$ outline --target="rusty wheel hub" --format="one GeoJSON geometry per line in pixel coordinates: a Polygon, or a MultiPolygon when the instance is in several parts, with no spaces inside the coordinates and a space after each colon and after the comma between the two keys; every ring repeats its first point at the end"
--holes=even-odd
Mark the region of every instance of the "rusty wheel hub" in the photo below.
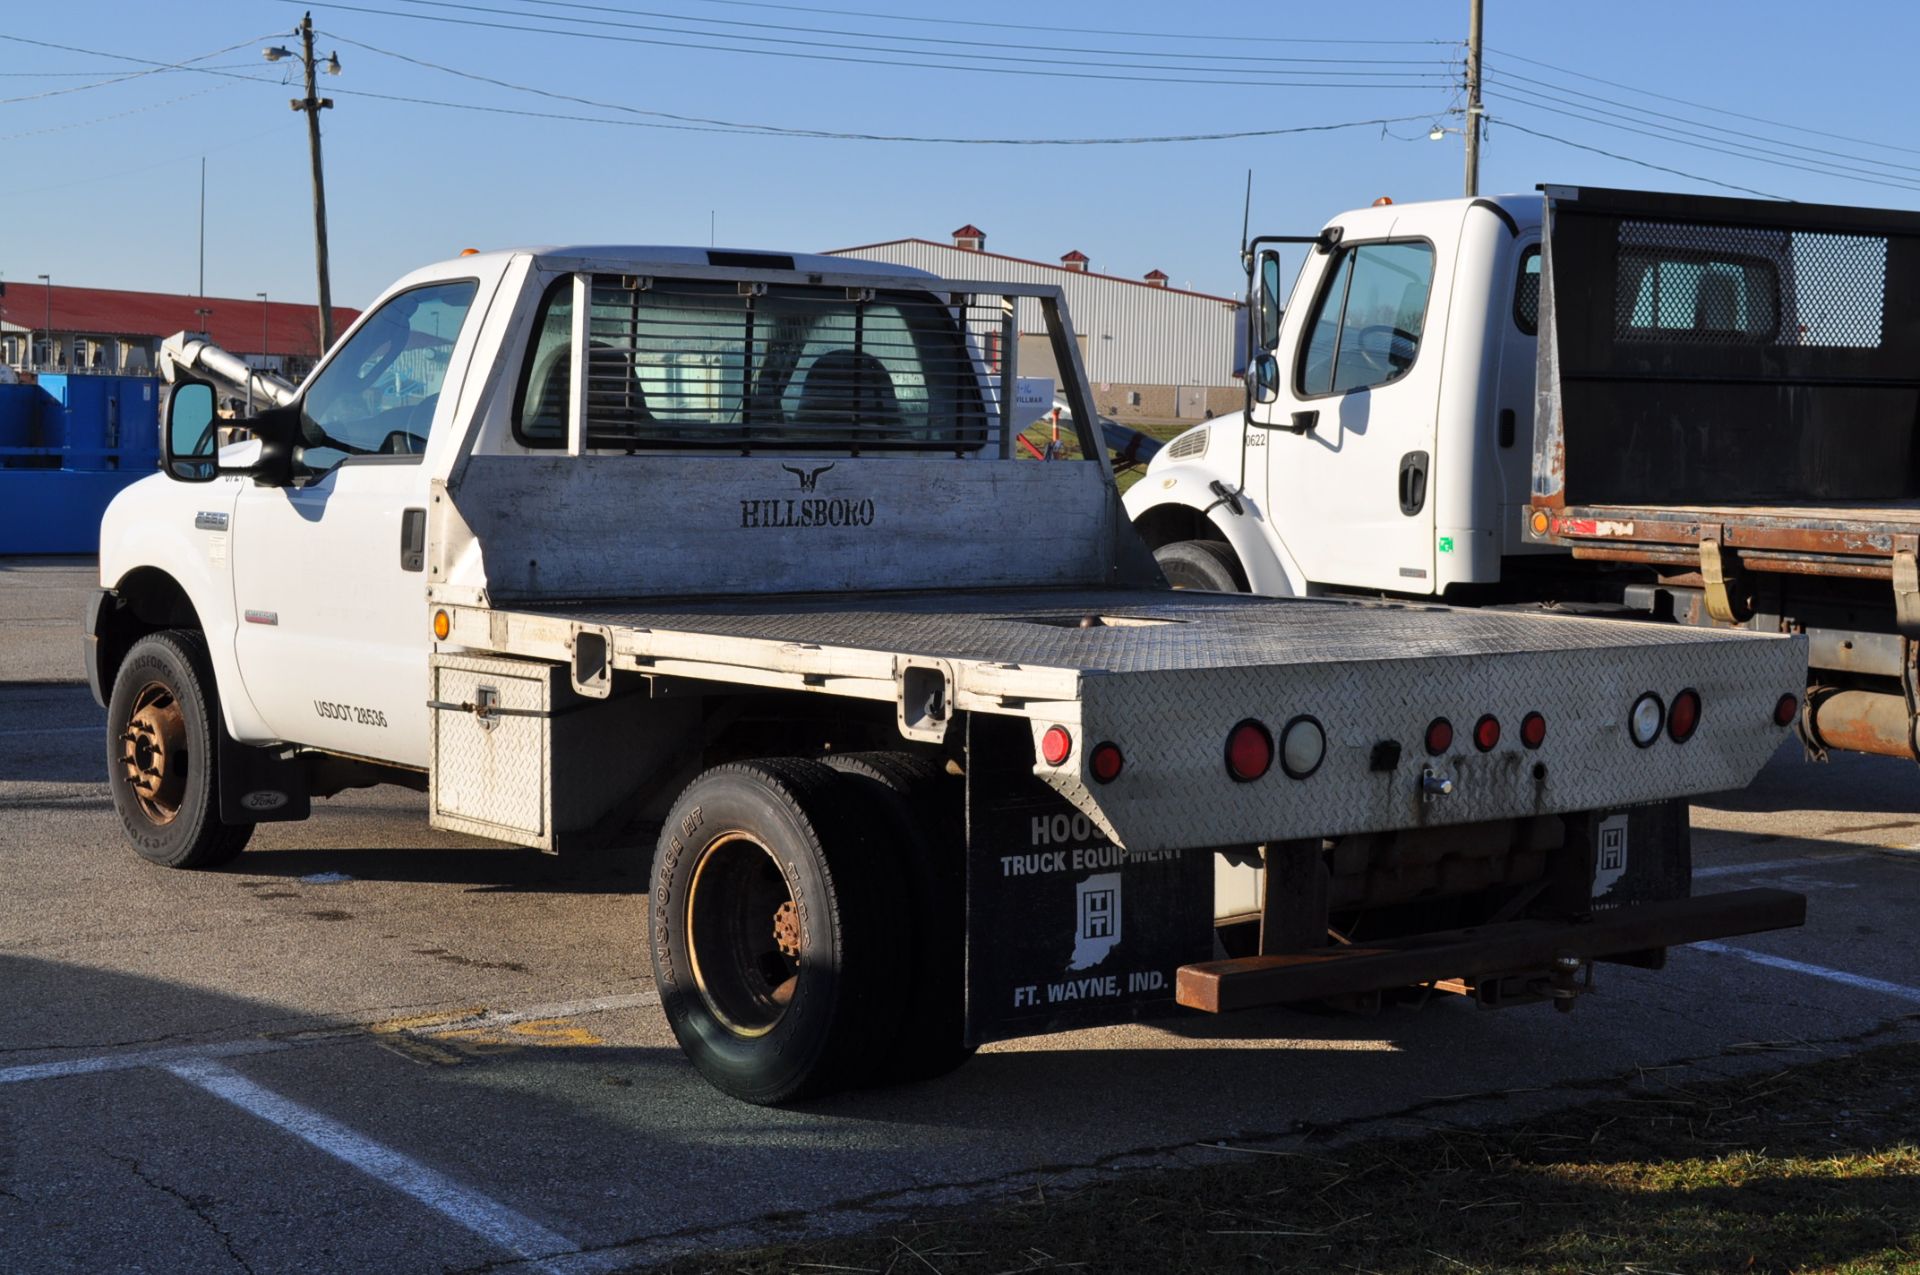
{"type": "Polygon", "coordinates": [[[781,904],[773,916],[773,933],[776,944],[783,955],[790,959],[797,959],[800,953],[801,935],[796,904],[790,899],[781,904]]]}
{"type": "Polygon", "coordinates": [[[120,758],[125,780],[148,819],[155,824],[168,824],[178,815],[186,785],[188,762],[185,719],[173,690],[162,683],[150,683],[135,696],[127,730],[120,735],[120,758]]]}

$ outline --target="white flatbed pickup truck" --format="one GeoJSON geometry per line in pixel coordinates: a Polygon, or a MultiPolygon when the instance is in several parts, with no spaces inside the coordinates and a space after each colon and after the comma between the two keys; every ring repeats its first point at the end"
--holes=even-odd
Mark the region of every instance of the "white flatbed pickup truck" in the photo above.
{"type": "Polygon", "coordinates": [[[694,1065],[723,1091],[760,1104],[947,1070],[985,1041],[1166,1011],[1361,996],[1410,985],[1568,1006],[1595,958],[1654,964],[1669,944],[1801,923],[1803,898],[1765,889],[1691,899],[1685,796],[1744,786],[1787,732],[1806,660],[1798,639],[1407,605],[1172,592],[1127,520],[1104,463],[1016,461],[1007,419],[1019,331],[1048,331],[1087,456],[1104,456],[1069,320],[1054,288],[962,282],[841,258],[664,248],[566,248],[472,254],[410,274],[373,305],[286,405],[234,426],[214,419],[210,387],[181,379],[167,396],[165,472],[123,493],[102,523],[101,584],[84,625],[90,681],[109,714],[108,761],[117,808],[137,851],[162,865],[211,868],[237,856],[257,822],[308,817],[312,798],[378,782],[424,789],[432,825],[558,852],[657,820],[646,937],[667,1017],[694,1065]]]}

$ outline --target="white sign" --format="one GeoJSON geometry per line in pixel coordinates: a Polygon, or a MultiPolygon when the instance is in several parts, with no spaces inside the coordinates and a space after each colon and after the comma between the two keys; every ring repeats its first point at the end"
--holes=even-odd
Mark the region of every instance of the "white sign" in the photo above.
{"type": "Polygon", "coordinates": [[[1016,429],[1023,429],[1050,413],[1053,409],[1055,394],[1055,381],[1049,377],[1034,378],[1017,377],[1014,399],[1014,420],[1016,429]]]}

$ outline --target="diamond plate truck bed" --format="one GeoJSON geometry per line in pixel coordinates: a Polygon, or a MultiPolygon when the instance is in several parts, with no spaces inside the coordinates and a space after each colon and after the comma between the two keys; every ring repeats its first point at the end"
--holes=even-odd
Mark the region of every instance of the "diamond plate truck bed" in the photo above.
{"type": "Polygon", "coordinates": [[[1244,844],[1576,811],[1737,788],[1749,782],[1786,733],[1771,718],[1779,697],[1802,684],[1805,642],[1672,626],[1403,604],[1123,590],[922,593],[544,605],[520,611],[453,607],[448,647],[559,661],[602,647],[613,670],[901,702],[915,693],[914,668],[936,678],[944,710],[1026,717],[1035,736],[1063,725],[1080,744],[1060,766],[1036,763],[1036,773],[1119,844],[1137,850],[1244,844]],[[1301,780],[1275,769],[1256,783],[1236,783],[1220,763],[1228,731],[1250,716],[1274,726],[1311,716],[1326,732],[1326,761],[1301,780]],[[1695,689],[1706,708],[1692,740],[1636,746],[1627,732],[1628,709],[1648,690],[1669,702],[1683,689],[1695,689]],[[1119,778],[1101,785],[1086,768],[1094,744],[1117,743],[1127,763],[1119,778]],[[1435,757],[1423,747],[1428,723],[1443,715],[1456,726],[1454,745],[1435,757]],[[1486,713],[1505,724],[1502,742],[1482,753],[1469,728],[1486,713]],[[1548,737],[1536,750],[1523,746],[1517,728],[1528,712],[1545,714],[1548,737]],[[1449,781],[1449,794],[1430,793],[1427,774],[1449,781]]]}

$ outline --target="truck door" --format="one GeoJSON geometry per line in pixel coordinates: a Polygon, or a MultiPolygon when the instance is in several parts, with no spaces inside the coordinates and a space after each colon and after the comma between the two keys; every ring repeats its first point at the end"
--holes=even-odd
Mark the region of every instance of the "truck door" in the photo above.
{"type": "Polygon", "coordinates": [[[1321,266],[1308,304],[1292,307],[1285,319],[1277,400],[1265,409],[1279,426],[1268,438],[1269,517],[1310,583],[1420,593],[1432,591],[1435,550],[1431,485],[1441,350],[1422,351],[1428,327],[1441,333],[1445,297],[1435,298],[1435,248],[1425,238],[1348,242],[1308,263],[1321,266]]]}
{"type": "Polygon", "coordinates": [[[447,383],[449,367],[464,367],[475,324],[467,321],[479,283],[467,279],[415,288],[387,300],[333,355],[301,394],[296,486],[248,486],[240,493],[233,519],[236,655],[246,692],[277,738],[374,759],[425,766],[428,633],[423,549],[431,479],[425,456],[434,429],[446,432],[460,386],[447,383]]]}

